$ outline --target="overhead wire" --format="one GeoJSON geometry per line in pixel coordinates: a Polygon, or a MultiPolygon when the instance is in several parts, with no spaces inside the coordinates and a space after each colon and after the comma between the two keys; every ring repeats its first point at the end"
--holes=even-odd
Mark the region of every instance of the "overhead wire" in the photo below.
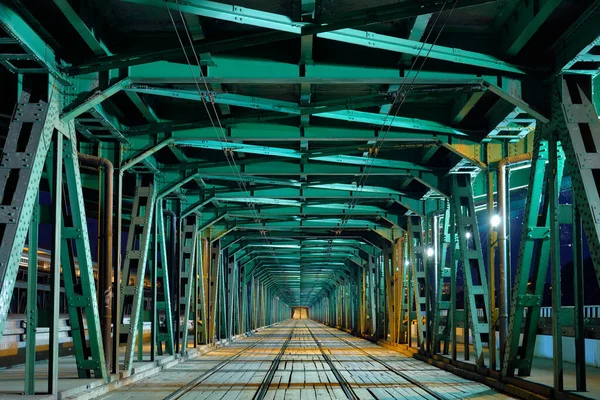
{"type": "MultiPolygon", "coordinates": [[[[459,0],[455,1],[438,33],[423,59],[419,68],[413,77],[409,87],[404,94],[402,91],[415,67],[428,40],[435,28],[449,0],[445,0],[436,16],[436,17],[412,64],[401,85],[396,92],[391,106],[382,123],[382,128],[385,132],[381,139],[377,138],[374,145],[369,150],[367,158],[367,165],[361,174],[357,182],[358,194],[362,193],[367,180],[371,173],[374,162],[390,131],[394,120],[398,115],[401,108],[409,94],[413,89],[417,78],[426,63],[433,48],[437,43],[452,14],[459,0]],[[389,124],[387,122],[399,98],[401,99],[399,104],[394,113],[389,124]]],[[[359,196],[355,195],[348,206],[349,211],[345,213],[340,224],[342,226],[347,223],[360,199],[359,196]]],[[[335,231],[335,238],[341,234],[342,228],[340,227],[335,231]]],[[[330,242],[328,254],[331,254],[333,239],[330,239],[330,242]]]]}
{"type": "MultiPolygon", "coordinates": [[[[182,39],[168,4],[166,7],[179,42],[183,52],[195,85],[205,109],[207,113],[228,164],[233,172],[240,191],[245,192],[249,192],[246,184],[241,175],[240,170],[234,158],[234,152],[226,147],[224,143],[228,143],[228,140],[216,109],[215,102],[203,72],[198,55],[193,45],[193,40],[184,18],[179,2],[177,2],[179,14],[182,21],[189,42],[190,42],[194,58],[198,67],[200,76],[206,89],[206,94],[203,94],[198,80],[194,72],[190,58],[186,50],[182,39]],[[208,106],[206,97],[209,97],[214,114],[214,119],[208,106]],[[220,128],[215,125],[215,118],[220,128]]],[[[252,215],[253,219],[258,226],[260,234],[264,237],[265,242],[269,245],[271,244],[264,229],[260,229],[261,220],[256,209],[255,203],[248,201],[246,203],[252,215]]],[[[273,257],[281,270],[282,269],[273,247],[270,246],[273,257]]],[[[289,301],[294,300],[294,295],[288,288],[289,301]]],[[[288,297],[284,295],[284,291],[278,287],[278,289],[284,297],[288,297]]]]}

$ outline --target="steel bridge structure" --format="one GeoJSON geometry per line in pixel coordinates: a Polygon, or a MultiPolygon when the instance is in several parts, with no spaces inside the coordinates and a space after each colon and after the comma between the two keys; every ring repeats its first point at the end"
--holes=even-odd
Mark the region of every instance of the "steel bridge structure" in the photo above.
{"type": "Polygon", "coordinates": [[[525,397],[518,389],[558,398],[583,395],[591,378],[586,375],[586,338],[595,340],[597,317],[587,317],[583,307],[600,304],[585,297],[586,278],[600,279],[600,0],[218,0],[0,0],[0,339],[7,340],[15,315],[22,315],[24,360],[22,394],[35,395],[36,360],[47,359],[48,394],[59,395],[62,319],[66,319],[78,378],[109,381],[135,373],[135,363],[165,355],[185,357],[200,346],[216,346],[297,315],[400,350],[445,369],[458,370],[499,390],[525,397]],[[553,382],[536,387],[525,379],[536,367],[534,354],[540,335],[551,336],[553,382]],[[563,336],[574,338],[575,386],[564,384],[563,336]],[[37,353],[40,329],[47,333],[48,348],[43,357],[37,353]]]}

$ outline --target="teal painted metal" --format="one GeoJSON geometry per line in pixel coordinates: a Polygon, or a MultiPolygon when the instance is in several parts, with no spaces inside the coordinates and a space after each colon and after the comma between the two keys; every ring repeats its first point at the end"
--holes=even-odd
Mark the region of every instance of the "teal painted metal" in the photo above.
{"type": "MultiPolygon", "coordinates": [[[[9,35],[18,42],[14,44],[20,44],[25,50],[29,54],[37,61],[41,63],[53,77],[61,83],[70,86],[68,80],[64,79],[63,73],[59,70],[62,66],[57,62],[58,58],[52,49],[23,19],[14,9],[4,4],[0,4],[0,27],[4,29],[9,35]]],[[[19,68],[12,66],[14,72],[19,72],[19,68]]]]}
{"type": "Polygon", "coordinates": [[[147,264],[148,250],[151,236],[152,222],[154,214],[155,194],[155,187],[153,182],[146,182],[142,181],[136,188],[132,212],[132,216],[128,235],[125,259],[123,270],[120,298],[120,309],[119,320],[121,332],[127,336],[127,342],[124,365],[125,371],[130,371],[133,366],[135,345],[138,333],[138,326],[143,310],[143,291],[145,275],[147,264]],[[126,306],[131,300],[131,308],[129,322],[125,324],[126,306]]]}
{"type": "MultiPolygon", "coordinates": [[[[473,52],[440,46],[433,46],[416,41],[409,40],[352,29],[341,29],[328,32],[317,33],[317,37],[406,54],[417,55],[423,53],[434,59],[438,59],[456,63],[461,63],[520,74],[524,73],[521,69],[494,57],[473,52]]],[[[187,5],[181,5],[169,0],[166,5],[187,12],[207,17],[262,27],[295,34],[301,34],[304,23],[294,22],[286,16],[254,10],[237,6],[234,7],[214,2],[205,2],[193,1],[187,5]]],[[[151,0],[126,0],[132,2],[163,7],[165,2],[151,0]]]]}
{"type": "Polygon", "coordinates": [[[90,371],[94,371],[95,377],[106,380],[108,376],[105,361],[95,285],[86,216],[82,190],[74,127],[71,123],[68,132],[59,132],[68,135],[63,142],[64,167],[66,180],[68,205],[70,212],[70,224],[66,216],[63,210],[62,246],[61,253],[63,277],[65,286],[71,329],[77,362],[77,368],[80,377],[90,377],[90,371]],[[87,339],[84,330],[84,316],[87,323],[87,339]],[[79,271],[78,277],[75,267],[75,253],[79,271]]]}
{"type": "Polygon", "coordinates": [[[87,26],[83,21],[67,0],[54,0],[54,3],[68,20],[72,26],[95,54],[100,56],[105,55],[112,55],[101,39],[99,39],[94,29],[87,26]]]}
{"type": "Polygon", "coordinates": [[[156,309],[154,318],[156,335],[156,341],[159,348],[157,353],[162,354],[162,343],[165,343],[165,351],[169,354],[174,354],[174,341],[173,324],[169,278],[169,264],[167,254],[166,236],[165,232],[163,210],[163,203],[158,196],[156,204],[155,218],[156,222],[155,247],[155,252],[158,252],[156,259],[157,264],[155,269],[156,273],[157,297],[155,308],[156,309]]]}
{"type": "Polygon", "coordinates": [[[182,224],[182,229],[180,250],[179,269],[179,289],[177,307],[177,317],[178,325],[177,334],[178,352],[186,354],[189,346],[189,329],[192,299],[192,294],[196,286],[197,264],[198,266],[197,249],[198,237],[197,239],[198,225],[196,216],[186,217],[182,224]]]}
{"type": "MultiPolygon", "coordinates": [[[[379,114],[360,111],[346,110],[323,112],[323,107],[314,107],[304,110],[297,103],[233,94],[218,94],[207,92],[199,92],[195,90],[171,89],[133,85],[126,89],[141,93],[171,97],[179,99],[198,101],[205,101],[242,107],[286,113],[292,115],[312,115],[317,117],[363,123],[381,126],[390,126],[394,127],[436,132],[453,135],[468,136],[463,132],[436,122],[399,116],[388,118],[386,114],[379,114]]],[[[229,142],[227,146],[240,146],[229,142]]],[[[119,90],[123,89],[124,85],[116,84],[120,86],[119,90]]],[[[113,92],[104,92],[108,95],[113,92]]]]}
{"type": "Polygon", "coordinates": [[[58,94],[53,95],[49,102],[29,103],[29,95],[24,91],[16,108],[17,114],[12,118],[7,137],[2,152],[3,163],[0,167],[0,185],[2,197],[6,205],[0,222],[4,227],[4,232],[0,240],[0,339],[4,328],[16,279],[19,262],[24,245],[42,175],[43,168],[52,138],[58,115],[58,94]],[[26,163],[19,162],[20,145],[25,140],[24,150],[30,154],[26,163]],[[18,178],[15,182],[16,186],[10,191],[9,181],[18,178]],[[31,129],[23,129],[24,125],[31,129]]]}
{"type": "MultiPolygon", "coordinates": [[[[420,217],[411,217],[409,219],[408,233],[409,237],[409,249],[411,269],[412,285],[414,297],[414,311],[416,315],[417,335],[417,346],[423,349],[429,334],[428,330],[426,301],[427,293],[426,276],[427,272],[426,270],[427,258],[431,257],[426,249],[427,244],[424,241],[423,223],[420,217]]],[[[412,306],[409,307],[412,315],[412,306]]],[[[413,299],[408,300],[412,303],[413,299]]]]}
{"type": "Polygon", "coordinates": [[[508,31],[503,40],[503,46],[507,55],[514,56],[518,54],[549,17],[557,8],[561,4],[562,0],[544,0],[536,4],[523,2],[517,2],[516,7],[509,12],[505,14],[506,18],[501,23],[501,29],[508,31]]]}
{"type": "Polygon", "coordinates": [[[39,230],[40,213],[39,198],[36,198],[32,215],[31,223],[29,228],[28,245],[27,300],[26,350],[25,382],[25,389],[24,391],[26,395],[35,395],[35,372],[36,350],[36,335],[38,323],[37,301],[38,289],[37,283],[38,275],[38,256],[39,230]]]}
{"type": "Polygon", "coordinates": [[[443,352],[443,354],[448,354],[451,328],[450,322],[451,294],[450,290],[451,282],[451,267],[447,262],[447,256],[450,245],[450,205],[448,201],[443,217],[442,233],[438,244],[440,249],[438,258],[437,271],[437,291],[435,299],[436,305],[434,308],[433,343],[432,348],[433,353],[443,352]]]}
{"type": "MultiPolygon", "coordinates": [[[[483,348],[483,342],[488,342],[489,330],[489,325],[491,317],[491,311],[489,307],[489,298],[486,273],[483,258],[477,218],[475,211],[471,179],[470,175],[456,174],[452,176],[453,189],[452,194],[452,210],[454,214],[457,239],[459,246],[464,278],[465,312],[465,332],[468,326],[471,330],[477,366],[482,367],[484,363],[483,348]],[[483,317],[478,316],[478,307],[483,308],[483,317]]],[[[466,352],[468,346],[464,346],[466,352]]],[[[465,339],[469,336],[465,334],[465,339]]]]}
{"type": "Polygon", "coordinates": [[[600,215],[599,211],[600,197],[595,177],[597,169],[598,150],[600,141],[600,120],[594,106],[589,97],[589,87],[584,90],[576,81],[572,82],[566,74],[556,88],[552,98],[552,112],[553,120],[557,125],[558,137],[564,149],[567,169],[571,176],[574,198],[582,218],[584,231],[589,244],[592,258],[598,281],[600,282],[600,215]]]}

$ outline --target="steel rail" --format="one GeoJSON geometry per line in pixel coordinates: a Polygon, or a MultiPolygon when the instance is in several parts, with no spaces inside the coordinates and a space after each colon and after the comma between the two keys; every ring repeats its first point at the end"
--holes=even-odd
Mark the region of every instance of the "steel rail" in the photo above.
{"type": "Polygon", "coordinates": [[[200,384],[207,378],[211,376],[215,373],[221,370],[224,366],[230,362],[235,360],[245,352],[255,347],[260,343],[268,339],[273,336],[275,332],[262,339],[246,347],[235,354],[224,360],[219,363],[212,368],[206,371],[199,376],[173,392],[167,396],[162,399],[165,400],[173,400],[178,399],[188,392],[192,390],[200,384]]]}
{"type": "Polygon", "coordinates": [[[401,377],[406,380],[410,383],[418,387],[436,399],[441,400],[447,400],[447,398],[442,396],[439,394],[408,375],[394,368],[385,362],[367,352],[346,339],[331,332],[327,331],[328,333],[352,347],[358,350],[368,357],[372,360],[384,366],[388,370],[393,373],[401,377]]]}
{"type": "Polygon", "coordinates": [[[294,331],[297,326],[297,322],[295,324],[275,359],[273,361],[259,388],[255,394],[252,398],[252,400],[260,400],[264,399],[269,389],[275,374],[279,366],[281,360],[293,336],[294,331]]]}
{"type": "Polygon", "coordinates": [[[305,326],[311,336],[316,343],[322,355],[329,366],[332,372],[339,383],[341,388],[344,392],[347,398],[353,400],[359,400],[360,398],[354,391],[350,385],[345,379],[334,365],[331,359],[325,352],[321,344],[307,324],[305,322],[305,326]]]}

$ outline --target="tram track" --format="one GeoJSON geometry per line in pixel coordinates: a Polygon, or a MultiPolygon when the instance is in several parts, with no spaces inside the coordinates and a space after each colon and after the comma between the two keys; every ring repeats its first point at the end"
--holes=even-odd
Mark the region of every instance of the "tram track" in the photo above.
{"type": "Polygon", "coordinates": [[[334,365],[331,359],[328,354],[326,354],[320,341],[316,337],[312,331],[305,322],[305,326],[311,336],[316,343],[323,357],[330,368],[335,377],[338,381],[342,390],[348,399],[355,400],[359,400],[360,398],[355,392],[340,372],[334,365]]]}
{"type": "Polygon", "coordinates": [[[389,371],[404,379],[410,383],[421,389],[433,397],[438,400],[448,400],[446,397],[442,396],[438,393],[415,379],[411,377],[407,374],[397,370],[384,361],[362,349],[346,339],[331,332],[327,331],[329,334],[362,353],[370,359],[382,365],[389,371]]]}
{"type": "Polygon", "coordinates": [[[295,324],[275,359],[273,360],[271,365],[259,387],[252,400],[260,400],[264,399],[269,389],[275,374],[279,367],[280,362],[293,336],[295,330],[297,326],[297,322],[295,324]]]}
{"type": "Polygon", "coordinates": [[[236,360],[239,357],[245,352],[255,347],[259,344],[270,338],[276,334],[275,332],[266,337],[244,348],[203,373],[162,399],[165,400],[174,400],[178,399],[198,386],[208,378],[221,370],[229,363],[236,360]]]}

